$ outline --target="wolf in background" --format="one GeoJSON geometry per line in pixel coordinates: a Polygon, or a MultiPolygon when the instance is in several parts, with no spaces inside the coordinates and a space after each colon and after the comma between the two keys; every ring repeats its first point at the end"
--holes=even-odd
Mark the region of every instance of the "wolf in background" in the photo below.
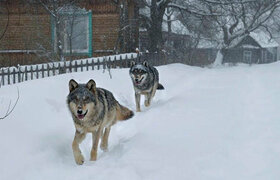
{"type": "Polygon", "coordinates": [[[76,130],[74,139],[72,145],[73,152],[76,163],[80,165],[84,163],[84,158],[78,145],[85,139],[87,133],[92,133],[92,148],[90,158],[90,160],[95,161],[97,158],[97,152],[99,140],[101,137],[101,142],[100,147],[103,151],[107,151],[108,147],[108,139],[110,131],[111,126],[115,124],[119,120],[126,120],[133,117],[134,113],[127,108],[119,104],[119,102],[114,98],[113,94],[109,91],[101,88],[97,88],[95,81],[91,79],[85,84],[79,84],[73,79],[69,81],[69,89],[70,91],[67,97],[67,101],[68,107],[72,115],[76,130]]]}
{"type": "Polygon", "coordinates": [[[133,60],[131,63],[131,67],[129,71],[130,76],[132,80],[135,92],[136,107],[136,111],[139,112],[141,111],[140,106],[140,99],[141,95],[145,95],[145,105],[146,107],[150,106],[152,98],[153,98],[157,89],[161,90],[165,88],[159,83],[159,74],[156,68],[149,65],[147,61],[145,61],[141,64],[142,63],[138,63],[136,64],[133,60]]]}

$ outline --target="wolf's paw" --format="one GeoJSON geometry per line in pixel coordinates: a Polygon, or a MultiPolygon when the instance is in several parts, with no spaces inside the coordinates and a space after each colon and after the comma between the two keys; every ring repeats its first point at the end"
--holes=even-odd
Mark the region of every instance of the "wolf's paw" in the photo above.
{"type": "Polygon", "coordinates": [[[109,151],[108,150],[108,145],[102,143],[100,147],[102,151],[103,150],[105,152],[109,151]]]}
{"type": "Polygon", "coordinates": [[[146,107],[150,106],[150,102],[147,100],[146,99],[144,103],[146,107]]]}
{"type": "Polygon", "coordinates": [[[78,165],[82,165],[84,162],[84,156],[83,158],[82,154],[78,155],[75,157],[75,160],[78,165]]]}
{"type": "Polygon", "coordinates": [[[91,153],[90,161],[96,161],[97,159],[97,152],[93,151],[91,153]]]}
{"type": "Polygon", "coordinates": [[[141,112],[141,110],[139,109],[137,109],[136,112],[141,112]]]}

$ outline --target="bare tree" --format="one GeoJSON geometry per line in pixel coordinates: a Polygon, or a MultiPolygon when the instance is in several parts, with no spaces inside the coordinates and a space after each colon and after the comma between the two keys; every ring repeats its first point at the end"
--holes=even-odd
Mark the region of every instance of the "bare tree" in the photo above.
{"type": "Polygon", "coordinates": [[[143,9],[142,7],[144,13],[140,14],[141,21],[141,25],[145,27],[147,30],[149,38],[149,51],[152,52],[156,52],[162,49],[163,42],[162,31],[162,27],[163,17],[167,7],[171,0],[137,0],[141,2],[138,2],[144,5],[143,9]]]}
{"type": "MultiPolygon", "coordinates": [[[[119,7],[119,20],[118,37],[115,44],[114,51],[117,53],[122,53],[133,52],[138,45],[137,40],[138,28],[137,24],[139,19],[138,16],[138,11],[137,4],[136,2],[136,7],[134,7],[134,12],[129,13],[129,5],[127,0],[118,0],[117,4],[115,1],[115,5],[119,7]]],[[[114,2],[114,0],[111,1],[114,2]]]]}
{"type": "Polygon", "coordinates": [[[183,6],[179,6],[175,4],[171,4],[170,6],[192,14],[198,17],[201,17],[206,20],[214,24],[215,31],[217,32],[216,40],[219,41],[220,47],[220,59],[224,54],[224,50],[232,46],[237,39],[250,33],[257,29],[266,27],[266,23],[272,16],[279,7],[280,1],[278,0],[197,0],[194,4],[194,1],[190,0],[186,0],[183,6]]]}
{"type": "Polygon", "coordinates": [[[17,98],[13,106],[11,108],[11,102],[10,100],[9,104],[7,108],[7,110],[5,114],[5,116],[4,114],[1,118],[0,116],[0,120],[2,120],[9,116],[14,110],[18,102],[20,97],[19,94],[19,90],[17,87],[17,98]]]}

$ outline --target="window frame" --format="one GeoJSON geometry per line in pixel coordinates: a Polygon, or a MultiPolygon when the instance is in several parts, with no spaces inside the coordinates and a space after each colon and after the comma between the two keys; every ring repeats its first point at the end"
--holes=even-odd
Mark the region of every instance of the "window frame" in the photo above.
{"type": "MultiPolygon", "coordinates": [[[[73,56],[85,56],[92,57],[93,52],[92,47],[92,11],[90,10],[86,12],[79,12],[78,11],[77,16],[88,16],[88,27],[86,31],[87,33],[87,45],[88,47],[87,52],[83,52],[78,50],[73,50],[72,48],[72,54],[70,54],[70,50],[64,49],[63,47],[63,55],[68,56],[72,55],[73,56]]],[[[56,44],[56,40],[55,25],[54,18],[55,17],[51,16],[51,39],[53,47],[53,51],[55,52],[57,51],[56,44]]],[[[67,13],[68,12],[64,12],[63,11],[62,16],[66,16],[71,14],[71,12],[67,13]]],[[[65,42],[64,40],[63,42],[65,42]]]]}

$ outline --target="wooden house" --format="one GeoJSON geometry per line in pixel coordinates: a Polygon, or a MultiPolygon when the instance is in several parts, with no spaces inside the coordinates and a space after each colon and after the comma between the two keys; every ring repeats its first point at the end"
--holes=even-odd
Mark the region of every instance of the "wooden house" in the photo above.
{"type": "MultiPolygon", "coordinates": [[[[66,59],[76,59],[80,58],[102,56],[124,51],[130,51],[129,49],[121,48],[121,44],[122,26],[120,22],[123,21],[126,27],[129,27],[128,32],[129,38],[124,39],[131,49],[135,49],[138,45],[137,16],[137,7],[133,0],[78,0],[76,4],[72,6],[63,6],[58,9],[58,13],[63,17],[62,22],[64,29],[59,33],[62,38],[61,48],[66,59]],[[74,24],[70,25],[69,17],[75,17],[74,24]]],[[[44,6],[40,1],[30,0],[0,0],[0,67],[11,66],[19,64],[32,64],[58,60],[56,49],[57,35],[54,15],[47,8],[52,8],[52,5],[47,3],[53,1],[43,0],[44,6]]],[[[62,0],[56,2],[67,2],[62,0]]]]}
{"type": "Polygon", "coordinates": [[[260,31],[251,32],[250,34],[238,39],[235,43],[233,43],[232,47],[225,50],[225,55],[223,64],[224,63],[239,63],[256,64],[269,63],[277,61],[277,48],[279,45],[274,39],[270,38],[267,34],[262,31],[258,30],[260,31]]]}
{"type": "MultiPolygon", "coordinates": [[[[224,57],[222,63],[239,63],[254,64],[269,63],[277,61],[277,50],[278,44],[275,40],[270,38],[267,34],[260,30],[257,30],[249,34],[236,39],[229,48],[223,50],[224,57]]],[[[217,55],[218,49],[218,43],[214,41],[205,40],[201,39],[198,44],[197,47],[189,50],[192,55],[192,64],[202,66],[213,64],[215,60],[217,55]]]]}

